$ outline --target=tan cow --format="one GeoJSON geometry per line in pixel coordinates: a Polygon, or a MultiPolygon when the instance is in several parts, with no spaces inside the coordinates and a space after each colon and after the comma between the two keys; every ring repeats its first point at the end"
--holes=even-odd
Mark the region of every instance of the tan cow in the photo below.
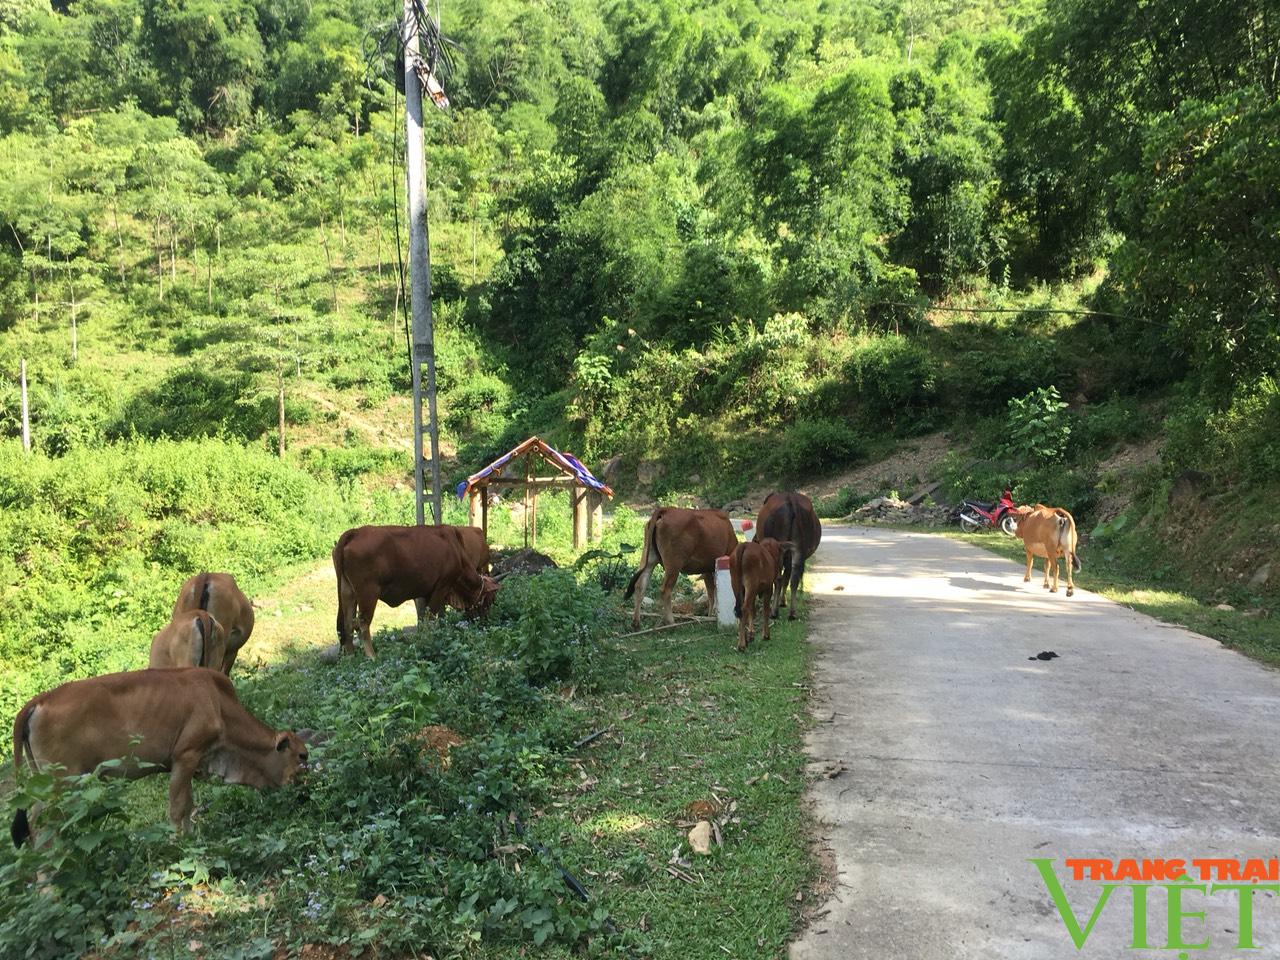
{"type": "Polygon", "coordinates": [[[221,626],[206,610],[180,612],[160,631],[154,636],[151,646],[149,668],[206,667],[220,670],[224,664],[225,654],[225,632],[221,626]]]}
{"type": "MultiPolygon", "coordinates": [[[[790,585],[790,606],[789,619],[796,619],[796,594],[802,580],[806,562],[815,552],[821,541],[821,525],[810,498],[796,491],[771,493],[763,503],[756,522],[755,540],[759,541],[767,537],[794,544],[794,550],[784,556],[782,573],[790,585]]],[[[777,617],[780,606],[786,606],[785,589],[779,591],[774,601],[772,615],[777,617]]]]}
{"type": "Polygon", "coordinates": [[[769,640],[771,619],[779,596],[786,587],[786,572],[790,566],[788,562],[795,550],[795,544],[768,538],[738,544],[730,558],[730,577],[735,600],[734,611],[739,620],[737,651],[744,652],[755,633],[755,610],[757,598],[763,600],[763,639],[769,640]]]}
{"type": "Polygon", "coordinates": [[[1015,512],[1017,520],[1017,534],[1024,542],[1026,561],[1025,583],[1030,581],[1035,557],[1045,557],[1045,573],[1043,586],[1053,592],[1057,592],[1059,579],[1059,556],[1066,560],[1067,597],[1074,593],[1073,571],[1083,568],[1078,556],[1078,540],[1074,517],[1065,509],[1036,504],[1035,507],[1021,506],[1015,512]],[[1052,586],[1050,586],[1050,567],[1052,567],[1052,586]]]}
{"type": "Polygon", "coordinates": [[[191,577],[183,584],[173,610],[173,618],[184,611],[207,610],[222,627],[225,633],[225,651],[220,667],[225,674],[229,675],[239,652],[252,633],[255,618],[252,604],[238,587],[233,576],[226,573],[212,573],[204,572],[191,577]]]}
{"type": "MultiPolygon", "coordinates": [[[[58,764],[64,777],[88,773],[110,759],[125,761],[112,774],[130,779],[169,772],[169,818],[179,833],[191,830],[192,778],[209,775],[230,783],[260,788],[286,785],[308,758],[306,741],[292,732],[272,730],[254,717],[240,704],[230,680],[222,673],[201,667],[116,673],[66,683],[31,698],[15,717],[13,736],[14,766],[19,769],[25,761],[38,771],[42,765],[58,764]]],[[[31,834],[26,810],[17,811],[10,833],[17,846],[31,834]]]]}
{"type": "Polygon", "coordinates": [[[679,575],[704,576],[710,612],[713,616],[716,609],[715,562],[719,557],[731,555],[738,542],[728,515],[721,510],[657,507],[646,524],[644,545],[640,567],[633,576],[624,595],[625,600],[636,594],[632,623],[633,627],[639,627],[641,605],[653,570],[660,562],[664,568],[664,578],[661,590],[662,617],[665,624],[673,623],[671,595],[679,575]]]}
{"type": "Polygon", "coordinates": [[[378,601],[394,607],[409,599],[422,600],[431,614],[438,615],[449,601],[468,611],[484,612],[499,588],[494,580],[479,573],[475,562],[464,549],[464,534],[453,526],[365,526],[345,531],[335,545],[332,556],[338,587],[337,629],[340,652],[354,652],[354,634],[359,631],[366,656],[375,656],[370,629],[378,601]]]}

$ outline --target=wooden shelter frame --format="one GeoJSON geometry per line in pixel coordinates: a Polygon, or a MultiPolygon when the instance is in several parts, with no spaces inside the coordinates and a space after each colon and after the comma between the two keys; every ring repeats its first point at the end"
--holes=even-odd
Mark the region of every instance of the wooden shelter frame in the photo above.
{"type": "Polygon", "coordinates": [[[484,476],[473,476],[466,484],[470,525],[482,527],[488,540],[489,489],[521,491],[524,505],[523,518],[524,547],[536,546],[539,493],[546,490],[569,489],[574,548],[578,549],[602,537],[604,498],[614,496],[607,484],[597,490],[586,483],[563,463],[558,452],[534,435],[494,463],[507,459],[500,467],[491,465],[484,470],[491,472],[484,476]],[[556,471],[552,476],[540,476],[539,471],[544,466],[556,471]]]}

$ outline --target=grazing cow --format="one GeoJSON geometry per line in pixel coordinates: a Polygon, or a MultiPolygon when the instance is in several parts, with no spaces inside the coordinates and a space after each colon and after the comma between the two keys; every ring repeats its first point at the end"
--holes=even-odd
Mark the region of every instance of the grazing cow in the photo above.
{"type": "Polygon", "coordinates": [[[221,625],[225,633],[225,652],[220,667],[223,673],[229,675],[239,652],[251,635],[255,619],[252,605],[230,574],[205,572],[193,576],[183,584],[173,610],[173,618],[184,611],[205,610],[221,625]]]}
{"type": "Polygon", "coordinates": [[[794,551],[794,544],[769,538],[738,544],[730,558],[730,576],[735,602],[734,613],[739,618],[738,651],[743,653],[754,636],[756,600],[761,598],[764,623],[763,638],[767,641],[770,637],[771,611],[777,595],[785,589],[784,564],[794,551]]]}
{"type": "MultiPolygon", "coordinates": [[[[306,742],[296,733],[274,730],[257,720],[240,704],[230,680],[220,672],[202,667],[116,673],[64,683],[29,700],[15,717],[13,737],[14,765],[19,768],[25,759],[37,772],[42,765],[57,764],[63,777],[89,773],[108,760],[124,761],[109,773],[131,779],[164,772],[170,773],[169,817],[176,830],[187,833],[191,828],[193,776],[212,776],[229,783],[261,788],[286,785],[308,758],[306,742]]],[[[10,831],[16,846],[31,834],[27,810],[18,810],[10,831]]]]}
{"type": "MultiPolygon", "coordinates": [[[[454,526],[450,528],[457,531],[464,556],[473,564],[480,575],[487,578],[490,571],[490,552],[485,533],[482,528],[473,526],[454,526]]],[[[449,595],[448,605],[458,609],[464,609],[468,606],[457,593],[449,595]]],[[[424,618],[426,614],[425,601],[416,601],[419,618],[424,618]]]]}
{"type": "Polygon", "coordinates": [[[1053,592],[1058,591],[1059,573],[1058,557],[1066,559],[1067,597],[1073,596],[1073,568],[1078,571],[1082,568],[1077,551],[1077,530],[1072,515],[1064,509],[1037,504],[1035,507],[1023,506],[1016,509],[1017,534],[1024,542],[1026,558],[1026,571],[1023,582],[1030,582],[1035,557],[1045,557],[1045,574],[1043,586],[1053,592]],[[1050,587],[1050,567],[1052,567],[1052,587],[1050,587]]]}
{"type": "Polygon", "coordinates": [[[796,620],[796,594],[803,576],[806,562],[818,548],[821,538],[821,526],[810,498],[799,492],[772,492],[766,499],[757,518],[754,540],[759,541],[770,537],[782,542],[791,542],[795,548],[783,557],[783,589],[779,590],[774,601],[773,616],[778,616],[780,606],[786,606],[785,587],[789,581],[791,593],[789,619],[796,620]]]}
{"type": "Polygon", "coordinates": [[[205,610],[194,610],[178,614],[160,631],[154,637],[151,645],[149,668],[206,667],[221,671],[225,657],[225,632],[219,623],[205,610]]]}
{"type": "Polygon", "coordinates": [[[629,582],[623,601],[636,594],[632,623],[633,627],[639,627],[641,606],[653,569],[661,562],[665,573],[661,591],[662,614],[664,623],[673,624],[671,595],[679,574],[702,575],[705,581],[710,612],[714,615],[716,607],[715,562],[721,556],[731,555],[738,542],[728,515],[720,510],[658,507],[652,513],[646,525],[644,544],[640,566],[629,582]]]}
{"type": "Polygon", "coordinates": [[[439,615],[447,602],[469,611],[484,612],[497,590],[497,583],[477,570],[477,562],[467,553],[464,534],[455,526],[364,526],[346,531],[338,540],[332,554],[338,587],[337,633],[341,651],[354,652],[354,632],[359,629],[366,657],[375,656],[369,631],[378,600],[394,607],[409,599],[422,600],[431,614],[439,615]]]}

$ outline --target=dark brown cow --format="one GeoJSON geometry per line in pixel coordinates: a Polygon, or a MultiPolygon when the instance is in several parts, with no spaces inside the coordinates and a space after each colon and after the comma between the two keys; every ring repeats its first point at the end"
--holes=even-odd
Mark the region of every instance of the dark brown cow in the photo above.
{"type": "MultiPolygon", "coordinates": [[[[170,773],[169,818],[179,833],[191,830],[192,778],[201,775],[258,788],[284,786],[308,760],[307,745],[300,735],[267,727],[241,706],[230,680],[224,674],[202,667],[115,673],[66,683],[31,698],[15,717],[13,732],[14,768],[28,761],[36,771],[43,765],[58,764],[64,777],[89,773],[108,760],[125,760],[112,774],[132,779],[165,772],[170,773]]],[[[31,835],[26,810],[19,810],[10,829],[15,846],[31,835]]]]}
{"type": "Polygon", "coordinates": [[[225,632],[221,626],[206,610],[180,612],[160,631],[154,636],[150,649],[149,668],[204,667],[221,670],[225,659],[225,632]]]}
{"type": "MultiPolygon", "coordinates": [[[[821,526],[811,500],[801,492],[772,492],[766,499],[757,518],[754,540],[758,542],[769,537],[794,544],[794,550],[783,558],[783,575],[790,584],[791,593],[789,619],[796,620],[796,594],[803,576],[807,559],[814,554],[821,540],[821,526]]],[[[778,590],[772,614],[777,617],[780,606],[786,606],[784,590],[778,590]]]]}
{"type": "Polygon", "coordinates": [[[366,657],[374,657],[370,628],[378,600],[395,607],[407,600],[423,600],[430,613],[438,615],[452,598],[465,609],[483,612],[496,592],[497,584],[477,571],[475,562],[468,556],[459,528],[448,526],[364,526],[346,531],[337,541],[332,555],[338,586],[337,632],[341,651],[354,652],[354,632],[359,629],[366,657]]]}
{"type": "Polygon", "coordinates": [[[252,634],[255,618],[251,602],[239,588],[233,576],[227,573],[214,573],[204,572],[191,577],[183,584],[173,610],[173,618],[186,611],[207,610],[225,631],[225,650],[222,663],[218,665],[225,674],[229,675],[239,652],[252,634]]]}
{"type": "MultiPolygon", "coordinates": [[[[490,550],[483,528],[472,526],[455,526],[451,528],[457,531],[464,555],[475,567],[478,573],[487,578],[490,570],[490,550]]],[[[456,609],[466,609],[467,605],[457,594],[449,596],[448,604],[456,609]]],[[[416,600],[420,619],[426,616],[425,602],[416,600]]]]}
{"type": "Polygon", "coordinates": [[[738,542],[728,515],[721,510],[657,507],[646,524],[644,545],[640,567],[633,576],[624,595],[624,600],[636,594],[632,623],[634,628],[639,626],[641,605],[653,570],[660,562],[664,568],[661,600],[663,621],[668,624],[673,622],[671,594],[679,575],[703,575],[706,586],[710,613],[714,615],[716,610],[715,563],[719,557],[731,555],[738,542]]]}
{"type": "Polygon", "coordinates": [[[762,608],[764,617],[763,639],[770,639],[771,610],[777,595],[784,589],[783,566],[785,561],[794,551],[794,544],[770,538],[738,544],[730,558],[730,577],[735,600],[734,614],[739,618],[738,651],[744,652],[755,633],[755,610],[757,598],[763,600],[762,608]]]}

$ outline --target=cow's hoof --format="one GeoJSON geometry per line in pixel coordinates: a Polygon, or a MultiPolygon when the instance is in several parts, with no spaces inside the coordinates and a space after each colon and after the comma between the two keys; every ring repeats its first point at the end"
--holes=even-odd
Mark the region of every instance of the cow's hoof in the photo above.
{"type": "Polygon", "coordinates": [[[1066,591],[1066,596],[1069,597],[1073,596],[1073,588],[1069,587],[1066,591]]]}
{"type": "Polygon", "coordinates": [[[1031,579],[1030,576],[1025,576],[1023,582],[1026,583],[1030,582],[1031,579]]]}

